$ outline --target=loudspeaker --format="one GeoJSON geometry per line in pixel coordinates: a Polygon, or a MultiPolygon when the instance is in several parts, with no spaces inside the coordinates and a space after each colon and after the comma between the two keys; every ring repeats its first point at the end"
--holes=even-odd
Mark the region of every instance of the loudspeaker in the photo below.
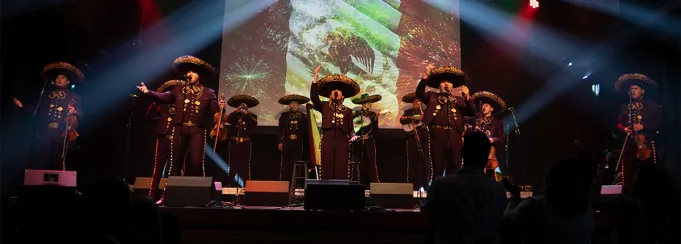
{"type": "Polygon", "coordinates": [[[413,184],[409,183],[370,183],[370,195],[369,202],[374,205],[380,206],[386,208],[392,208],[413,209],[417,202],[413,196],[413,184]]]}
{"type": "Polygon", "coordinates": [[[66,187],[71,187],[75,188],[77,185],[77,171],[67,171],[45,170],[35,170],[27,169],[26,171],[25,169],[24,184],[26,186],[56,185],[66,187]]]}
{"type": "Polygon", "coordinates": [[[181,176],[169,176],[166,188],[165,205],[171,207],[183,207],[187,206],[196,207],[204,207],[211,202],[214,191],[212,177],[181,176]]]}
{"type": "Polygon", "coordinates": [[[304,207],[305,210],[326,210],[349,211],[363,211],[365,204],[364,185],[352,184],[347,180],[315,180],[307,179],[306,184],[304,207]]]}
{"type": "MultiPolygon", "coordinates": [[[[139,195],[144,195],[148,194],[149,189],[151,185],[152,179],[151,177],[136,177],[135,181],[132,187],[134,192],[139,195]]],[[[165,190],[167,182],[168,182],[168,178],[161,178],[158,188],[158,189],[163,190],[165,190]]]]}
{"type": "Polygon", "coordinates": [[[246,181],[245,190],[244,204],[248,206],[286,206],[288,202],[289,181],[263,181],[249,180],[246,181]]]}
{"type": "Polygon", "coordinates": [[[602,185],[601,188],[601,195],[617,195],[621,194],[622,190],[622,185],[602,185]]]}

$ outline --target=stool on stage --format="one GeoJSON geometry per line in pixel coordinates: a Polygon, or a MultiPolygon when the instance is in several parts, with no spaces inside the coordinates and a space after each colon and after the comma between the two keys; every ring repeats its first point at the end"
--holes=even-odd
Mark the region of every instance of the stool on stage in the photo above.
{"type": "Polygon", "coordinates": [[[350,181],[353,182],[361,183],[361,178],[360,176],[361,170],[360,168],[361,164],[360,162],[350,161],[349,163],[351,171],[350,174],[350,181]]]}
{"type": "Polygon", "coordinates": [[[293,202],[295,195],[295,191],[297,187],[299,182],[303,182],[304,183],[307,177],[307,161],[295,161],[294,164],[289,192],[289,199],[288,203],[289,205],[293,204],[293,202]]]}

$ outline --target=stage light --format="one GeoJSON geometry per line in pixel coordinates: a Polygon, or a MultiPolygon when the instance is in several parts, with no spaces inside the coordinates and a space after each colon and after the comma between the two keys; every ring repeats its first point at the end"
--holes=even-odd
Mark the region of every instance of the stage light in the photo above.
{"type": "Polygon", "coordinates": [[[529,3],[529,5],[533,8],[538,8],[539,6],[539,1],[537,0],[530,0],[529,3]]]}
{"type": "Polygon", "coordinates": [[[583,75],[582,79],[587,79],[589,76],[589,74],[588,74],[584,76],[583,75]]]}
{"type": "Polygon", "coordinates": [[[75,88],[75,84],[72,84],[71,87],[71,89],[74,89],[75,88]]]}
{"type": "Polygon", "coordinates": [[[572,62],[571,62],[567,64],[569,65],[567,66],[572,66],[572,62]]]}
{"type": "Polygon", "coordinates": [[[599,84],[596,84],[592,85],[592,92],[597,96],[599,95],[600,91],[600,86],[599,84]]]}

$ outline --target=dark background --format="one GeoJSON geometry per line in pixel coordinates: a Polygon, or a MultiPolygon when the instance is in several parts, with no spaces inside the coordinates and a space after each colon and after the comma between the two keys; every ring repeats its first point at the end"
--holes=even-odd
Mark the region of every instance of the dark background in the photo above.
{"type": "MultiPolygon", "coordinates": [[[[125,164],[126,132],[132,102],[102,101],[99,94],[107,91],[95,89],[103,84],[87,83],[96,79],[107,60],[114,61],[110,54],[121,47],[133,51],[155,45],[155,41],[141,38],[134,42],[129,42],[140,34],[140,28],[159,20],[142,14],[140,1],[118,0],[27,1],[23,0],[3,0],[2,4],[1,43],[2,74],[1,99],[2,130],[1,165],[3,192],[13,192],[21,182],[22,168],[30,156],[31,112],[15,109],[11,101],[15,96],[27,104],[36,99],[42,86],[39,71],[50,62],[65,61],[77,66],[85,73],[86,83],[77,85],[76,92],[85,90],[98,92],[82,93],[85,116],[80,126],[80,150],[71,156],[70,161],[79,172],[80,184],[104,174],[126,175],[131,181],[136,176],[149,176],[153,165],[154,123],[143,116],[150,101],[142,99],[136,101],[132,116],[130,161],[125,164]],[[104,103],[114,103],[113,109],[99,110],[104,103]],[[87,116],[97,110],[97,117],[87,116]]],[[[602,61],[615,69],[598,69],[586,80],[563,93],[521,125],[522,135],[511,135],[509,174],[522,183],[541,187],[547,165],[557,158],[576,155],[577,147],[574,142],[580,134],[586,148],[596,154],[607,148],[616,149],[621,146],[610,135],[615,128],[618,106],[626,100],[614,92],[613,83],[622,73],[641,72],[656,80],[660,86],[655,98],[663,107],[665,123],[662,133],[662,143],[667,149],[664,163],[678,174],[679,148],[679,92],[679,35],[671,36],[638,27],[633,23],[557,1],[540,1],[541,5],[533,20],[548,27],[597,42],[608,41],[619,33],[635,33],[610,57],[602,61]],[[592,95],[591,84],[601,84],[601,96],[592,95]]],[[[462,65],[473,81],[469,86],[472,91],[490,90],[504,98],[509,106],[518,106],[541,88],[548,79],[565,67],[547,64],[527,53],[520,60],[503,51],[506,47],[493,44],[470,26],[461,21],[462,65]]],[[[384,182],[404,182],[404,144],[401,130],[382,130],[378,142],[379,171],[384,182]]],[[[253,178],[258,179],[274,179],[278,176],[279,154],[276,148],[275,127],[259,127],[253,150],[253,178]]],[[[221,42],[220,38],[194,55],[217,66],[220,62],[221,42]]],[[[153,1],[161,17],[189,3],[185,0],[153,1]]],[[[163,81],[178,77],[169,71],[146,83],[154,89],[163,81]]],[[[637,6],[655,9],[669,1],[626,1],[637,6]]],[[[679,4],[667,12],[668,17],[679,20],[679,4]]],[[[466,16],[467,1],[461,1],[461,15],[466,16]]],[[[529,41],[530,49],[544,44],[529,41]]],[[[491,6],[505,1],[482,1],[491,6]]],[[[225,147],[219,147],[220,155],[226,158],[225,147]]],[[[511,12],[521,10],[525,5],[519,4],[511,12]]],[[[211,81],[208,86],[217,87],[216,81],[211,81]]],[[[207,157],[208,171],[212,164],[207,157]]],[[[132,85],[129,93],[136,92],[132,85]]],[[[126,84],[136,83],[123,80],[126,84]]]]}

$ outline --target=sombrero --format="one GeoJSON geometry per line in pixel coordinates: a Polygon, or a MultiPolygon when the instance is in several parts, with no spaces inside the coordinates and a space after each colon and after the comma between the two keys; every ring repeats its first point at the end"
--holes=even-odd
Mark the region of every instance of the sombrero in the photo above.
{"type": "Polygon", "coordinates": [[[169,88],[171,88],[178,85],[182,86],[185,85],[185,81],[183,80],[170,80],[168,81],[167,81],[157,88],[157,89],[158,92],[162,92],[169,88]]]}
{"type": "Polygon", "coordinates": [[[368,93],[364,93],[361,97],[351,99],[352,103],[357,104],[374,103],[380,101],[382,98],[382,96],[378,95],[369,95],[368,93]]]}
{"type": "Polygon", "coordinates": [[[189,71],[195,71],[201,73],[206,73],[212,75],[217,75],[217,69],[208,63],[200,59],[193,56],[187,55],[186,56],[182,56],[174,60],[173,66],[179,73],[185,74],[189,71]]]}
{"type": "Polygon", "coordinates": [[[356,95],[360,92],[360,87],[355,81],[348,77],[344,75],[334,74],[336,75],[330,75],[323,78],[318,81],[318,89],[319,95],[326,97],[330,97],[331,91],[337,89],[342,91],[344,97],[352,97],[356,95]]]}
{"type": "Polygon", "coordinates": [[[257,106],[260,102],[255,98],[249,95],[242,94],[240,95],[236,95],[231,97],[227,102],[228,105],[235,108],[238,108],[241,103],[245,103],[249,108],[257,106]]]}
{"type": "Polygon", "coordinates": [[[81,83],[84,81],[84,76],[82,72],[78,68],[73,65],[69,63],[63,62],[56,62],[46,65],[41,72],[41,75],[53,80],[60,74],[65,75],[71,81],[81,83]]]}
{"type": "Polygon", "coordinates": [[[633,85],[637,85],[644,89],[648,87],[653,87],[657,85],[655,81],[648,77],[642,74],[636,73],[628,73],[630,74],[625,74],[621,76],[616,80],[615,85],[615,90],[618,92],[628,92],[628,88],[633,85]],[[623,86],[626,90],[622,90],[623,86]]]}
{"type": "Polygon", "coordinates": [[[289,94],[291,95],[286,95],[282,97],[277,102],[283,105],[287,105],[294,101],[298,102],[298,104],[304,104],[309,102],[310,100],[309,98],[301,95],[293,94],[289,94]]]}
{"type": "Polygon", "coordinates": [[[444,67],[439,67],[432,70],[428,76],[427,81],[428,79],[428,87],[439,88],[441,82],[446,81],[444,80],[451,82],[453,85],[453,87],[459,87],[466,84],[469,78],[463,71],[457,68],[450,66],[442,66],[444,67]]]}
{"type": "Polygon", "coordinates": [[[504,101],[498,96],[497,95],[487,91],[479,91],[472,95],[472,97],[471,97],[476,104],[482,104],[486,103],[491,105],[494,110],[493,115],[495,115],[501,113],[506,109],[506,105],[504,101]]]}
{"type": "Polygon", "coordinates": [[[410,93],[405,95],[404,95],[401,100],[406,103],[412,103],[419,98],[416,97],[416,93],[410,93]]]}

